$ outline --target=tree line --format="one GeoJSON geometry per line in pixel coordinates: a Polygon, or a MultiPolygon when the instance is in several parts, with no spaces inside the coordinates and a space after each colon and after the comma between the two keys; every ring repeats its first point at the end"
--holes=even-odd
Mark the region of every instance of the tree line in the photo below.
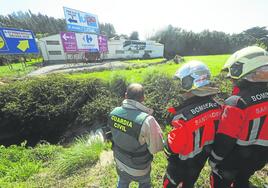
{"type": "MultiPolygon", "coordinates": [[[[222,32],[205,30],[201,32],[197,33],[169,25],[164,29],[157,32],[148,39],[154,40],[165,45],[164,54],[165,58],[171,58],[177,55],[203,55],[224,54],[231,53],[246,46],[256,44],[265,48],[268,48],[268,31],[266,27],[254,27],[246,30],[238,34],[229,34],[222,32]]],[[[0,27],[6,27],[26,29],[32,30],[35,34],[37,38],[59,33],[61,31],[66,31],[66,24],[65,19],[57,19],[40,13],[36,14],[32,13],[30,10],[26,12],[19,11],[6,16],[0,15],[0,27]]],[[[112,23],[99,23],[100,33],[105,35],[109,38],[116,37],[122,37],[126,39],[139,40],[139,34],[137,31],[133,31],[129,36],[124,34],[118,35],[112,23]]]]}
{"type": "MultiPolygon", "coordinates": [[[[37,38],[39,38],[50,35],[57,34],[62,31],[67,31],[66,28],[66,24],[65,19],[50,17],[46,15],[40,14],[42,13],[35,14],[33,13],[29,10],[28,12],[24,12],[20,11],[19,12],[15,12],[6,16],[0,15],[0,27],[16,28],[21,29],[25,29],[32,30],[35,34],[37,38]]],[[[100,32],[110,38],[115,36],[117,34],[113,25],[109,23],[99,23],[100,32]]]]}
{"type": "Polygon", "coordinates": [[[195,33],[191,31],[186,31],[186,30],[169,25],[169,26],[162,30],[157,32],[157,33],[149,39],[155,40],[165,45],[164,53],[166,57],[170,58],[175,56],[176,54],[181,55],[202,55],[225,54],[232,53],[242,48],[247,46],[256,44],[263,47],[263,48],[267,48],[268,44],[268,30],[264,27],[254,27],[246,30],[238,34],[227,34],[223,32],[205,30],[199,33],[195,33]]]}

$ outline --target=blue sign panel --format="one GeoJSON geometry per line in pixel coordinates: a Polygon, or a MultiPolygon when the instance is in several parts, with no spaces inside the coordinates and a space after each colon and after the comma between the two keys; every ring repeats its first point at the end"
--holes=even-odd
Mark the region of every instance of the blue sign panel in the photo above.
{"type": "Polygon", "coordinates": [[[23,54],[34,53],[38,53],[38,48],[33,34],[32,31],[28,30],[23,30],[7,28],[0,28],[0,54],[23,54]]]}
{"type": "Polygon", "coordinates": [[[70,31],[88,33],[94,33],[98,34],[99,33],[98,18],[97,16],[92,14],[83,12],[76,10],[64,7],[63,6],[66,21],[67,25],[67,30],[70,31]]]}

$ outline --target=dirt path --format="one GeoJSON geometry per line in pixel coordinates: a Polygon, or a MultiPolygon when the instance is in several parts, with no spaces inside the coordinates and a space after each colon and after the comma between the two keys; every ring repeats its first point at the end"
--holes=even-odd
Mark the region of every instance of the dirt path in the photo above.
{"type": "Polygon", "coordinates": [[[100,158],[99,162],[102,167],[112,164],[114,161],[113,155],[113,151],[103,151],[100,156],[100,158]]]}

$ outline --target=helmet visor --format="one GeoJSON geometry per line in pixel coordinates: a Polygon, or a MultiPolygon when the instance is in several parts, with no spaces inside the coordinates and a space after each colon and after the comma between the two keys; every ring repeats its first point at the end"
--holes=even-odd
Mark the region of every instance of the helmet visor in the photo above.
{"type": "Polygon", "coordinates": [[[181,79],[181,85],[184,90],[190,90],[192,87],[194,79],[191,75],[189,75],[181,79]]]}
{"type": "Polygon", "coordinates": [[[243,70],[243,63],[237,62],[233,64],[229,69],[229,73],[231,77],[236,78],[240,78],[241,74],[242,76],[243,70]]]}

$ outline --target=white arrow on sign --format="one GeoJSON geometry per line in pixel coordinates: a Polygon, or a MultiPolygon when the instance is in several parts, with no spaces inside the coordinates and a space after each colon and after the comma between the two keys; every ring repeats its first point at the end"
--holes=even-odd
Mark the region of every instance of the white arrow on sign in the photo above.
{"type": "Polygon", "coordinates": [[[65,32],[62,36],[62,38],[66,41],[69,39],[73,40],[76,39],[72,36],[67,36],[65,32]]]}
{"type": "Polygon", "coordinates": [[[62,37],[65,41],[67,41],[69,37],[66,36],[66,33],[64,33],[62,37]]]}

